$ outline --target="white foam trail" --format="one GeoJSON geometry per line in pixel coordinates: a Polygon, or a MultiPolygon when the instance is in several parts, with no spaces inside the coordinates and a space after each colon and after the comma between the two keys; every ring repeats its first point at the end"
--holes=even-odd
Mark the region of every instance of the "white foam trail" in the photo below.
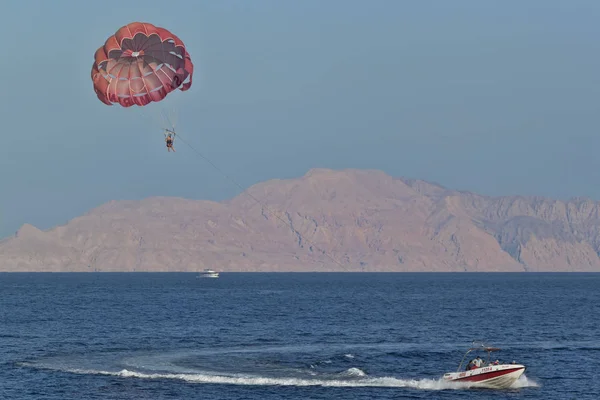
{"type": "Polygon", "coordinates": [[[511,387],[517,389],[517,388],[532,387],[539,387],[540,385],[536,382],[533,380],[529,378],[524,374],[522,375],[521,375],[517,381],[515,381],[511,387]]]}
{"type": "MultiPolygon", "coordinates": [[[[75,369],[67,371],[72,373],[110,375],[128,378],[149,379],[175,379],[195,383],[265,386],[312,386],[335,387],[399,387],[429,390],[439,390],[468,388],[468,385],[450,382],[446,382],[441,379],[400,379],[391,377],[367,378],[348,380],[305,379],[297,378],[276,378],[253,376],[230,376],[218,375],[196,374],[143,373],[126,370],[122,370],[118,372],[86,370],[75,369]]],[[[349,370],[357,370],[364,374],[360,369],[353,368],[349,370]]]]}
{"type": "Polygon", "coordinates": [[[348,376],[353,376],[362,377],[366,376],[366,373],[360,369],[358,368],[353,368],[349,368],[349,369],[342,374],[348,376]]]}

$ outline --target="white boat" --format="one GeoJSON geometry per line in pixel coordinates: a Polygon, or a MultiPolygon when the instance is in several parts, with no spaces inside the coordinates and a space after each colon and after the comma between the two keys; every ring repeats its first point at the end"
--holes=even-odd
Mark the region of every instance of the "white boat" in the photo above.
{"type": "Polygon", "coordinates": [[[217,278],[219,277],[219,273],[213,270],[209,269],[205,269],[204,271],[200,273],[199,278],[217,278]]]}
{"type": "Polygon", "coordinates": [[[469,348],[463,357],[456,372],[452,372],[444,374],[443,378],[447,381],[468,383],[475,387],[481,387],[497,389],[505,389],[510,387],[524,373],[526,368],[524,365],[513,362],[509,364],[491,360],[491,353],[501,350],[499,348],[487,346],[483,344],[477,345],[473,347],[469,348]],[[472,352],[477,352],[480,351],[487,352],[487,358],[477,360],[473,359],[468,363],[463,370],[463,364],[467,356],[472,352]]]}

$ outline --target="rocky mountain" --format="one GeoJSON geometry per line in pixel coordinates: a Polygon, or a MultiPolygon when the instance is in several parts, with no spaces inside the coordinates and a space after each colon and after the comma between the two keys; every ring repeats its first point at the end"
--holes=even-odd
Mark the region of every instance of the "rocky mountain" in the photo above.
{"type": "Polygon", "coordinates": [[[208,268],[227,271],[600,271],[600,230],[599,203],[586,199],[573,199],[567,202],[537,197],[491,197],[452,190],[424,181],[391,177],[380,171],[313,169],[301,178],[269,181],[252,186],[248,191],[228,201],[216,202],[157,197],[138,201],[112,201],[66,223],[45,232],[26,224],[15,235],[0,242],[0,271],[196,271],[208,268]]]}

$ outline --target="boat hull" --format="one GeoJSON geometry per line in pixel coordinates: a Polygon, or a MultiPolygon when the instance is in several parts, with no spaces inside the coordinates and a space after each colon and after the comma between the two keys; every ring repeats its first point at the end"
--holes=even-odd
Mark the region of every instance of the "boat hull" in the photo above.
{"type": "Polygon", "coordinates": [[[477,387],[483,387],[497,389],[504,389],[508,388],[517,380],[518,380],[525,371],[525,366],[518,364],[504,364],[502,365],[496,365],[473,369],[468,371],[448,373],[444,374],[444,379],[448,381],[467,383],[477,387]]]}

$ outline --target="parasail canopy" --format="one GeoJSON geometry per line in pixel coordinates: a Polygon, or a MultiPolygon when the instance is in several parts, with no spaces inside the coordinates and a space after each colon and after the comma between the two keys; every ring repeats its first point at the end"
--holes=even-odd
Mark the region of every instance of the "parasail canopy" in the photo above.
{"type": "Polygon", "coordinates": [[[188,90],[192,86],[193,64],[184,44],[179,38],[166,29],[144,22],[134,22],[120,28],[116,33],[108,38],[104,44],[96,52],[91,74],[94,89],[98,97],[103,103],[110,105],[117,103],[124,107],[129,107],[135,105],[142,106],[163,100],[169,93],[178,88],[182,91],[188,90]]]}

